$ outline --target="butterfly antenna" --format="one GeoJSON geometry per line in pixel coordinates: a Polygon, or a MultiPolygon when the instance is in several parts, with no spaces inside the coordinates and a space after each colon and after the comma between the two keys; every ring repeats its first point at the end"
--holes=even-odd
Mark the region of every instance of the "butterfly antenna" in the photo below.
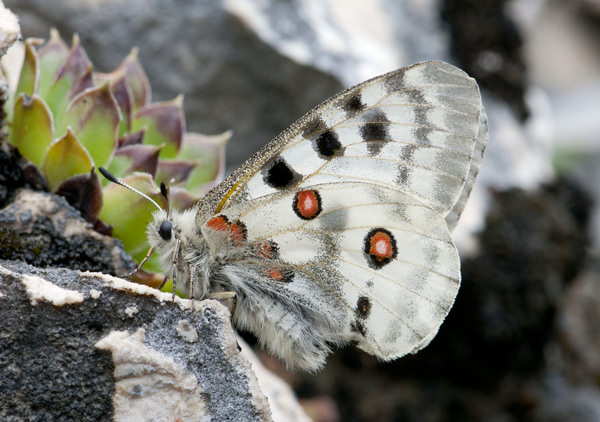
{"type": "Polygon", "coordinates": [[[170,217],[171,207],[170,208],[169,193],[169,188],[163,183],[165,182],[161,182],[160,187],[160,191],[162,195],[165,199],[167,203],[167,219],[170,217]]]}
{"type": "MultiPolygon", "coordinates": [[[[108,180],[114,183],[130,190],[134,192],[143,197],[149,201],[160,210],[163,210],[154,200],[147,195],[118,179],[104,168],[100,166],[98,169],[103,176],[108,180]]],[[[163,184],[161,184],[161,194],[163,191],[163,184]]]]}

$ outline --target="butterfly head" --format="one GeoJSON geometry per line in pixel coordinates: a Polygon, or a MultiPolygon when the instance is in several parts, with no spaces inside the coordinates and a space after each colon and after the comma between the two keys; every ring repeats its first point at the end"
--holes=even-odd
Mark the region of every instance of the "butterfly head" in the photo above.
{"type": "Polygon", "coordinates": [[[175,240],[178,239],[181,232],[181,220],[182,213],[176,212],[171,212],[169,199],[168,190],[164,183],[161,183],[160,188],[161,195],[166,199],[167,205],[166,210],[162,208],[159,204],[147,195],[132,187],[117,178],[105,169],[99,166],[99,172],[110,181],[128,189],[143,197],[154,205],[157,209],[153,215],[153,220],[148,226],[147,231],[148,239],[151,245],[151,250],[148,256],[155,250],[162,256],[167,254],[163,252],[173,247],[175,240]]]}

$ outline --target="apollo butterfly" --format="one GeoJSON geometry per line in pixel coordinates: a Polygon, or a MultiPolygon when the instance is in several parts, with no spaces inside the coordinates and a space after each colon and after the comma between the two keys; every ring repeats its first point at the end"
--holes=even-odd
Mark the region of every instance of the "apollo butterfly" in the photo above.
{"type": "Polygon", "coordinates": [[[351,343],[385,361],[420,350],[432,340],[453,304],[460,282],[460,260],[450,235],[465,205],[480,166],[487,137],[487,121],[476,82],[458,68],[442,62],[423,62],[376,77],[344,91],[321,104],[276,137],[200,201],[192,211],[158,210],[147,230],[150,245],[159,255],[165,272],[172,277],[181,293],[197,298],[213,297],[214,292],[233,292],[237,298],[233,320],[237,327],[255,334],[261,344],[293,368],[315,371],[322,367],[332,348],[351,343]]]}

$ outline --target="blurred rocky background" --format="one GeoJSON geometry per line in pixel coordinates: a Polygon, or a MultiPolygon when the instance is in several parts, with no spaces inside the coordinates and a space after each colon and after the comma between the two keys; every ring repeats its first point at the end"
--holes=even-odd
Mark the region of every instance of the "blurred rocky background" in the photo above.
{"type": "Polygon", "coordinates": [[[183,92],[188,129],[204,133],[235,131],[227,151],[230,170],[313,106],[344,88],[367,78],[419,60],[442,59],[462,67],[480,82],[490,122],[490,140],[476,189],[455,236],[463,255],[463,284],[454,308],[433,343],[420,353],[386,365],[351,347],[332,355],[324,371],[315,376],[286,372],[282,364],[263,353],[265,363],[291,383],[315,421],[600,421],[600,216],[596,202],[600,195],[600,8],[599,0],[377,0],[366,2],[355,0],[222,0],[218,1],[104,0],[5,0],[6,5],[19,15],[23,36],[47,38],[50,27],[57,27],[65,39],[77,31],[89,56],[104,72],[115,68],[134,45],[139,47],[139,56],[152,84],[154,100],[167,100],[183,92]]]}

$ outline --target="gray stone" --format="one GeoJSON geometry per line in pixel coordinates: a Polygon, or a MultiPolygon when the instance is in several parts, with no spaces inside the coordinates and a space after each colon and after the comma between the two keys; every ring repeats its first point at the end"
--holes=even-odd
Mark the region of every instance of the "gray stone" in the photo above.
{"type": "Polygon", "coordinates": [[[39,269],[20,263],[0,261],[0,317],[3,322],[0,332],[0,421],[42,420],[47,421],[92,421],[105,420],[126,421],[171,421],[179,419],[189,421],[271,421],[267,399],[261,391],[246,359],[241,358],[226,307],[215,301],[190,302],[150,288],[98,273],[85,273],[64,269],[39,269]]]}
{"type": "Polygon", "coordinates": [[[79,212],[72,208],[63,197],[44,192],[21,189],[16,195],[14,201],[0,211],[0,259],[22,260],[30,264],[43,267],[52,266],[60,266],[83,270],[100,271],[115,275],[124,275],[134,268],[134,264],[130,256],[124,252],[122,244],[118,239],[100,234],[92,229],[91,225],[82,218],[79,212]]]}

